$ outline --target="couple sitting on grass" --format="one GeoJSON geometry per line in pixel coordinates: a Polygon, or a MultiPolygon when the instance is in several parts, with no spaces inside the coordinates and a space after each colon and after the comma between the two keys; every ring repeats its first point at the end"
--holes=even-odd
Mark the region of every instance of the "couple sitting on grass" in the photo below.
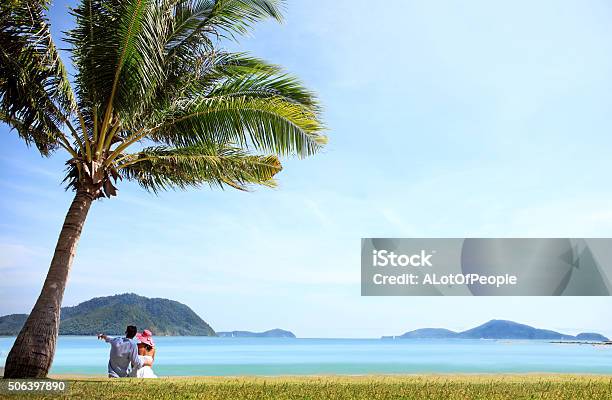
{"type": "Polygon", "coordinates": [[[136,326],[131,325],[126,327],[125,337],[109,337],[103,334],[98,334],[98,339],[102,339],[111,345],[108,367],[108,376],[111,378],[130,377],[145,378],[157,378],[153,371],[152,367],[155,356],[155,347],[151,332],[145,329],[142,333],[137,333],[136,326]]]}

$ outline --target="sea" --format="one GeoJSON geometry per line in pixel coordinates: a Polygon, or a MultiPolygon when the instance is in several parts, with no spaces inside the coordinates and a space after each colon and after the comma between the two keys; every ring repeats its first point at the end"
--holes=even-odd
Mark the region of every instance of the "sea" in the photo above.
{"type": "MultiPolygon", "coordinates": [[[[328,339],[179,337],[157,337],[154,369],[157,375],[162,376],[317,375],[325,374],[346,375],[387,374],[506,373],[565,373],[612,374],[612,346],[581,344],[558,344],[545,341],[445,339],[328,339]]],[[[60,336],[54,362],[51,370],[51,374],[71,374],[106,375],[109,345],[93,337],[77,336],[60,336]]],[[[0,337],[0,367],[4,364],[15,337],[0,337]]]]}

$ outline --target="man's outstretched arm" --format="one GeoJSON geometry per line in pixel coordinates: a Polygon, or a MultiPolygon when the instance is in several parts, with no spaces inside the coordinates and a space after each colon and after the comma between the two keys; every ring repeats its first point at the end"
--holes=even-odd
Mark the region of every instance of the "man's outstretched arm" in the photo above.
{"type": "Polygon", "coordinates": [[[115,338],[111,337],[110,337],[104,334],[99,334],[97,335],[98,339],[103,340],[108,343],[112,341],[115,338]]]}

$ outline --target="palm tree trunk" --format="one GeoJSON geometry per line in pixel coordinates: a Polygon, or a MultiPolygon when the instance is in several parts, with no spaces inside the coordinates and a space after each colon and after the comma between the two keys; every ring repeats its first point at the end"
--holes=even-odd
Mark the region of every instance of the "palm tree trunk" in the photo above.
{"type": "Polygon", "coordinates": [[[88,190],[79,189],[76,194],[67,214],[58,240],[48,273],[41,292],[32,310],[7,357],[4,373],[4,378],[42,378],[46,377],[53,361],[59,328],[61,304],[69,273],[76,251],[81,232],[94,197],[88,190]]]}

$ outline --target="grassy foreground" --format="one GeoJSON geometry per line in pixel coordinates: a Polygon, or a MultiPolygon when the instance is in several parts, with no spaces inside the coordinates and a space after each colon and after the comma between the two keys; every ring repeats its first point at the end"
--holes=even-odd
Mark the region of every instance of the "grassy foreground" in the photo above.
{"type": "MultiPolygon", "coordinates": [[[[62,395],[20,395],[21,398],[127,399],[292,399],[365,399],[369,400],[386,399],[591,399],[612,399],[612,376],[542,375],[425,375],[421,376],[363,376],[355,377],[333,376],[301,377],[212,377],[164,378],[153,380],[85,378],[69,379],[69,393],[62,395]]],[[[6,394],[5,399],[18,397],[6,394]]]]}

